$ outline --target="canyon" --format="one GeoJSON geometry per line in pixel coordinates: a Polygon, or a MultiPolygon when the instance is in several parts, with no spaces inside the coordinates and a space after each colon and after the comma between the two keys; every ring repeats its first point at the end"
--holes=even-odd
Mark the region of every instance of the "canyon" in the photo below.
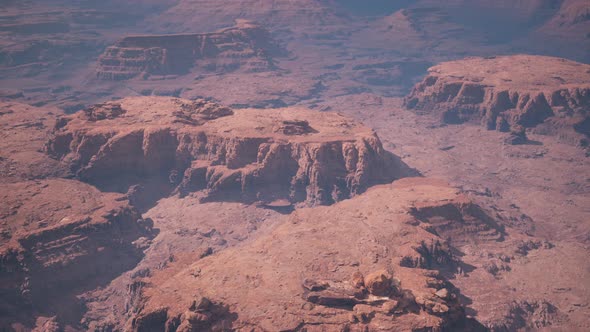
{"type": "Polygon", "coordinates": [[[0,256],[0,331],[484,331],[589,330],[590,176],[589,151],[590,65],[590,6],[584,0],[460,1],[307,0],[303,1],[248,0],[230,1],[188,0],[95,1],[0,1],[0,256]]]}

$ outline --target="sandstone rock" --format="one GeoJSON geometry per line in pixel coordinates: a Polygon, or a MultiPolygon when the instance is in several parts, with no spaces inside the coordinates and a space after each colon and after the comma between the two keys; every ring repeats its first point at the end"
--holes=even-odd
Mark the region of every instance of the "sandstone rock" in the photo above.
{"type": "Polygon", "coordinates": [[[308,279],[305,279],[303,283],[303,287],[308,290],[314,292],[321,291],[325,290],[330,287],[329,283],[324,281],[316,281],[308,279]]]}
{"type": "Polygon", "coordinates": [[[231,24],[236,17],[242,17],[263,22],[274,27],[293,29],[309,29],[311,33],[317,33],[318,26],[323,26],[326,21],[330,22],[343,20],[333,12],[328,9],[329,5],[315,0],[303,0],[297,3],[278,1],[243,0],[235,1],[230,4],[223,4],[206,0],[196,0],[186,1],[175,1],[174,5],[161,15],[155,23],[160,24],[173,24],[185,27],[204,29],[213,26],[231,24]]]}
{"type": "Polygon", "coordinates": [[[372,294],[378,296],[388,296],[396,290],[393,287],[392,278],[389,272],[382,270],[371,273],[366,276],[364,282],[368,291],[372,294]]]}
{"type": "Polygon", "coordinates": [[[449,313],[449,307],[446,305],[441,303],[437,303],[433,306],[432,311],[433,313],[438,314],[446,314],[448,311],[449,313]]]}
{"type": "Polygon", "coordinates": [[[444,288],[451,289],[441,274],[421,269],[396,268],[396,282],[388,272],[392,267],[387,265],[398,260],[405,252],[412,251],[424,241],[441,240],[438,236],[404,222],[411,217],[411,205],[434,208],[463,201],[460,192],[440,182],[422,178],[405,178],[388,185],[375,186],[362,195],[327,206],[298,209],[285,220],[259,237],[240,246],[225,249],[206,259],[193,261],[190,266],[160,271],[160,275],[149,279],[150,285],[144,288],[144,301],[140,306],[147,312],[168,306],[168,319],[182,315],[187,309],[181,304],[194,300],[190,292],[197,290],[217,304],[230,307],[235,315],[232,327],[245,326],[249,329],[282,330],[285,326],[308,330],[327,327],[348,325],[351,330],[409,330],[414,329],[435,330],[463,321],[465,316],[459,303],[434,296],[428,280],[437,276],[444,281],[444,288]],[[416,297],[429,296],[428,308],[416,304],[416,297]],[[358,288],[362,281],[368,291],[356,294],[364,288],[358,288]],[[377,250],[380,256],[376,263],[372,256],[377,250]],[[228,265],[240,273],[227,273],[228,265]],[[200,268],[200,276],[196,278],[191,273],[200,268]],[[307,273],[303,279],[293,278],[303,272],[307,273]],[[360,271],[373,271],[362,278],[360,271]]]}
{"type": "Polygon", "coordinates": [[[189,310],[194,311],[203,311],[208,310],[211,306],[211,302],[208,298],[204,297],[199,297],[197,300],[193,301],[193,302],[190,307],[189,310]]]}
{"type": "Polygon", "coordinates": [[[137,332],[146,331],[172,331],[187,332],[210,331],[223,331],[228,330],[232,319],[232,315],[225,306],[210,301],[206,298],[200,296],[190,307],[189,309],[180,314],[173,313],[170,307],[146,308],[141,308],[139,313],[131,321],[131,325],[127,329],[137,332]]]}
{"type": "Polygon", "coordinates": [[[238,21],[235,27],[224,29],[213,33],[197,34],[162,35],[129,36],[122,39],[107,49],[99,59],[99,65],[97,71],[97,78],[105,80],[124,80],[139,77],[147,78],[151,75],[175,75],[188,73],[195,66],[207,71],[226,72],[241,69],[245,71],[265,71],[273,68],[272,56],[282,55],[283,51],[272,41],[269,33],[255,23],[244,21],[238,21]]]}
{"type": "Polygon", "coordinates": [[[392,314],[397,310],[399,306],[399,302],[395,300],[390,300],[392,301],[387,301],[383,303],[382,308],[387,314],[392,314]]]}
{"type": "Polygon", "coordinates": [[[514,130],[512,130],[509,136],[505,138],[504,143],[512,145],[520,145],[525,144],[529,141],[526,134],[526,131],[521,127],[522,128],[517,128],[514,130]]]}
{"type": "Polygon", "coordinates": [[[57,116],[61,111],[56,108],[40,108],[14,102],[0,102],[0,183],[16,182],[26,180],[41,179],[54,176],[63,176],[67,174],[67,170],[63,169],[58,163],[42,152],[43,146],[47,140],[57,116]]]}
{"type": "Polygon", "coordinates": [[[282,122],[275,130],[275,132],[281,133],[285,135],[301,135],[315,132],[315,129],[311,128],[308,121],[300,120],[287,120],[282,122]]]}
{"type": "Polygon", "coordinates": [[[437,240],[428,244],[426,242],[422,241],[419,246],[415,247],[414,250],[419,255],[404,256],[400,263],[401,266],[408,267],[433,268],[437,266],[454,266],[457,262],[452,251],[452,248],[446,243],[441,242],[437,240]]]}
{"type": "Polygon", "coordinates": [[[1,307],[16,309],[24,315],[31,314],[30,309],[53,313],[59,316],[66,314],[78,305],[75,296],[84,291],[96,288],[109,278],[115,277],[136,264],[143,256],[142,250],[136,246],[135,241],[141,238],[150,238],[154,236],[148,222],[144,222],[140,214],[125,201],[118,200],[119,194],[104,194],[91,186],[74,180],[53,179],[49,180],[22,182],[6,185],[0,199],[5,203],[0,209],[3,229],[11,230],[9,236],[0,239],[0,260],[3,266],[0,270],[0,303],[1,307]],[[8,214],[6,210],[10,206],[14,207],[8,214]]]}
{"type": "Polygon", "coordinates": [[[529,252],[533,250],[544,249],[551,249],[555,246],[550,242],[545,240],[546,241],[538,240],[528,240],[524,241],[520,241],[517,245],[516,253],[520,255],[524,256],[528,255],[529,252]]]}
{"type": "Polygon", "coordinates": [[[36,319],[36,325],[32,332],[58,332],[62,330],[60,327],[59,322],[58,324],[57,319],[54,315],[54,317],[48,318],[41,317],[36,319]]]}
{"type": "Polygon", "coordinates": [[[362,304],[358,304],[353,307],[353,310],[356,320],[362,323],[367,323],[371,321],[371,320],[375,315],[375,308],[369,305],[362,304]]]}
{"type": "Polygon", "coordinates": [[[448,299],[450,296],[450,292],[445,288],[439,290],[434,294],[438,297],[442,299],[448,299]]]}
{"type": "Polygon", "coordinates": [[[510,313],[502,322],[498,322],[492,326],[489,326],[493,329],[499,329],[501,328],[511,330],[522,329],[537,330],[551,327],[555,321],[559,320],[563,314],[552,304],[543,300],[538,301],[515,301],[510,304],[510,313]]]}
{"type": "MultiPolygon", "coordinates": [[[[586,77],[590,66],[558,58],[518,55],[487,58],[473,58],[443,63],[429,69],[429,74],[421,83],[417,84],[404,101],[406,107],[422,114],[427,113],[439,114],[442,122],[451,124],[464,122],[481,123],[488,129],[507,131],[515,127],[535,128],[533,132],[558,136],[566,142],[582,146],[590,136],[589,124],[590,86],[586,77]]],[[[522,137],[515,140],[520,144],[522,137]]]]}
{"type": "Polygon", "coordinates": [[[403,175],[383,148],[377,136],[369,129],[337,114],[314,112],[302,109],[278,109],[270,113],[264,110],[248,109],[233,110],[204,100],[191,101],[162,97],[137,97],[96,106],[87,111],[63,119],[55,129],[53,137],[47,144],[47,152],[64,163],[81,179],[102,187],[115,186],[115,190],[124,192],[143,179],[160,179],[173,185],[182,193],[205,189],[210,199],[236,199],[248,201],[272,201],[286,199],[293,203],[304,203],[308,205],[324,205],[355,196],[374,184],[388,182],[403,175]],[[291,129],[277,133],[273,128],[286,125],[291,129]]]}
{"type": "Polygon", "coordinates": [[[443,303],[441,303],[435,300],[427,298],[420,297],[416,297],[416,303],[422,307],[425,310],[430,313],[435,314],[444,314],[448,312],[449,311],[449,307],[443,303]]]}
{"type": "Polygon", "coordinates": [[[324,306],[331,307],[351,307],[355,305],[358,301],[354,296],[336,291],[325,290],[327,291],[316,292],[312,292],[307,295],[306,300],[312,303],[317,304],[324,306]]]}
{"type": "MultiPolygon", "coordinates": [[[[434,207],[429,205],[423,206],[417,205],[411,211],[412,215],[432,229],[432,231],[446,239],[451,238],[454,245],[462,245],[476,238],[482,241],[501,241],[505,233],[503,227],[478,205],[473,204],[467,197],[463,196],[457,200],[448,204],[434,207]]],[[[453,261],[452,254],[445,243],[431,243],[418,250],[425,254],[439,256],[434,260],[449,261],[453,261]]]]}
{"type": "Polygon", "coordinates": [[[354,273],[351,280],[351,284],[356,288],[364,288],[365,284],[364,281],[364,277],[362,273],[358,271],[354,273]]]}
{"type": "Polygon", "coordinates": [[[499,275],[501,273],[499,272],[510,271],[511,267],[507,264],[501,261],[493,259],[483,264],[483,268],[489,273],[495,276],[499,275]]]}
{"type": "Polygon", "coordinates": [[[159,326],[164,326],[167,320],[168,310],[167,308],[159,308],[156,310],[154,310],[147,313],[143,313],[138,315],[134,318],[132,323],[133,331],[137,332],[148,331],[152,330],[159,326]]]}
{"type": "MultiPolygon", "coordinates": [[[[97,121],[109,119],[110,120],[114,119],[124,114],[125,110],[121,108],[121,105],[117,103],[104,103],[102,104],[94,105],[82,111],[87,120],[92,122],[97,121]]],[[[60,123],[58,127],[66,124],[60,123]]]]}

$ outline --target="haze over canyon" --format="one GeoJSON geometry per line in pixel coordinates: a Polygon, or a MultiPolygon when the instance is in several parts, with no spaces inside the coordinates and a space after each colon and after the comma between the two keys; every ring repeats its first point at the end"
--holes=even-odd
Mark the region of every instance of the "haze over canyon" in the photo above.
{"type": "Polygon", "coordinates": [[[0,1],[0,331],[70,332],[159,331],[590,331],[590,12],[588,0],[463,1],[405,0],[142,0],[130,1],[46,0],[0,1]]]}

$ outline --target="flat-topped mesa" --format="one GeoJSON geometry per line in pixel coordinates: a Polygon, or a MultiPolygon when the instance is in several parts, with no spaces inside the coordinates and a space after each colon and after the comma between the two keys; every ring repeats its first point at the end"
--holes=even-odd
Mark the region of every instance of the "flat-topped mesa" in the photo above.
{"type": "Polygon", "coordinates": [[[182,194],[205,189],[208,198],[271,202],[278,199],[286,199],[292,203],[303,203],[307,205],[326,205],[357,195],[373,184],[390,182],[402,175],[401,166],[392,155],[384,150],[379,139],[371,129],[335,113],[322,113],[300,108],[278,109],[271,111],[256,109],[232,109],[202,100],[193,101],[163,97],[136,97],[94,106],[87,110],[58,120],[53,136],[47,144],[48,153],[66,163],[77,177],[100,187],[116,184],[121,191],[146,179],[166,179],[182,194]]]}
{"type": "Polygon", "coordinates": [[[274,67],[272,58],[285,52],[274,43],[268,31],[254,23],[243,20],[237,20],[236,26],[211,33],[163,35],[128,36],[120,40],[113,46],[108,47],[100,57],[98,62],[97,78],[105,80],[126,80],[140,76],[144,78],[154,75],[178,75],[188,73],[193,67],[198,66],[207,71],[222,72],[237,70],[252,71],[256,72],[269,70],[274,67]]]}
{"type": "Polygon", "coordinates": [[[480,122],[490,130],[508,131],[518,127],[533,128],[533,132],[541,134],[554,135],[569,143],[587,147],[590,136],[590,65],[575,62],[564,59],[540,56],[518,55],[486,58],[471,58],[443,63],[429,69],[429,74],[421,83],[417,84],[404,101],[406,107],[420,113],[434,113],[439,115],[444,123],[480,122]]]}

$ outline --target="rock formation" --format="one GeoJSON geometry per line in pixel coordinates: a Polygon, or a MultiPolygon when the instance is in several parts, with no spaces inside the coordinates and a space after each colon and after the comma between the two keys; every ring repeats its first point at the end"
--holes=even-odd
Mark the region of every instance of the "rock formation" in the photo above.
{"type": "MultiPolygon", "coordinates": [[[[38,312],[58,314],[62,318],[79,316],[80,304],[75,295],[103,284],[113,277],[135,265],[142,257],[142,247],[152,235],[151,226],[120,194],[104,194],[89,185],[73,180],[55,179],[68,173],[42,150],[48,139],[60,110],[51,108],[39,108],[13,102],[2,102],[0,106],[0,126],[2,130],[0,148],[0,230],[0,309],[3,313],[0,318],[0,326],[5,327],[16,321],[29,322],[38,312]]],[[[41,322],[45,330],[52,330],[41,322]]]]}
{"type": "Polygon", "coordinates": [[[40,179],[52,176],[60,176],[65,174],[65,170],[61,168],[58,163],[43,152],[43,148],[53,127],[57,116],[61,111],[56,108],[39,108],[16,102],[0,102],[0,183],[10,183],[28,180],[40,179]]]}
{"type": "Polygon", "coordinates": [[[434,113],[448,123],[469,121],[507,132],[501,133],[471,125],[433,125],[433,119],[402,110],[401,100],[434,63],[470,56],[519,53],[551,55],[590,64],[588,0],[369,0],[240,0],[32,1],[0,0],[0,245],[0,331],[380,331],[543,330],[590,331],[590,288],[586,286],[590,269],[590,166],[577,147],[561,144],[556,137],[583,146],[588,138],[588,66],[563,60],[522,56],[473,59],[439,65],[405,103],[420,113],[434,113]],[[382,145],[428,176],[440,177],[465,190],[465,194],[433,179],[402,179],[378,186],[407,174],[399,159],[383,150],[382,145]],[[201,33],[232,26],[236,18],[256,20],[272,33],[245,21],[214,33],[201,33]],[[129,94],[180,97],[190,100],[167,98],[125,99],[129,94]],[[375,133],[329,110],[336,110],[368,125],[375,133]],[[228,108],[199,98],[218,101],[228,108]]]}
{"type": "Polygon", "coordinates": [[[3,203],[0,209],[0,305],[4,314],[0,321],[0,326],[17,319],[29,320],[33,312],[54,312],[63,317],[75,317],[80,308],[75,296],[81,292],[95,288],[135,265],[142,257],[142,251],[152,235],[151,222],[145,219],[119,194],[103,194],[89,185],[73,180],[54,179],[50,180],[28,181],[4,185],[0,198],[3,203]]]}
{"type": "MultiPolygon", "coordinates": [[[[299,209],[271,231],[239,247],[229,249],[201,259],[190,257],[180,263],[177,269],[159,271],[141,281],[146,285],[142,290],[135,317],[128,322],[128,328],[134,331],[157,330],[196,331],[205,326],[209,330],[224,329],[282,330],[331,329],[339,331],[365,328],[372,331],[439,330],[445,328],[454,329],[467,322],[463,308],[458,301],[458,291],[434,268],[403,267],[402,262],[407,255],[417,254],[422,241],[445,241],[426,229],[428,223],[415,218],[411,212],[414,205],[433,211],[431,217],[450,206],[464,206],[467,198],[441,181],[419,178],[406,178],[389,185],[375,186],[364,194],[328,207],[299,209]]],[[[467,218],[460,214],[448,218],[467,218]]],[[[472,224],[486,224],[486,219],[472,224]]]]}
{"type": "Polygon", "coordinates": [[[149,178],[165,179],[182,194],[206,188],[209,198],[238,199],[249,201],[273,201],[277,199],[287,199],[291,202],[312,205],[330,204],[359,194],[373,184],[389,182],[404,175],[401,164],[384,150],[379,139],[372,130],[340,115],[293,108],[272,110],[244,109],[235,110],[202,100],[193,101],[162,97],[138,97],[97,105],[75,115],[59,119],[52,138],[47,145],[47,151],[67,165],[78,178],[103,188],[115,184],[117,190],[124,192],[132,185],[149,178]]]}
{"type": "Polygon", "coordinates": [[[161,35],[130,36],[122,39],[113,46],[107,48],[105,52],[100,56],[97,74],[98,79],[113,80],[124,80],[140,76],[147,79],[150,75],[175,75],[188,73],[195,65],[206,71],[219,72],[226,72],[239,69],[254,72],[269,70],[273,67],[272,56],[280,55],[282,51],[272,40],[268,31],[253,23],[239,19],[235,27],[224,29],[213,33],[193,34],[161,35]]]}
{"type": "Polygon", "coordinates": [[[576,145],[588,146],[590,135],[590,79],[590,66],[562,59],[546,57],[517,55],[486,58],[470,58],[463,60],[448,62],[430,68],[428,76],[420,83],[416,85],[412,91],[405,99],[405,106],[419,113],[434,113],[439,115],[443,123],[481,122],[487,129],[509,131],[517,127],[532,128],[535,133],[559,136],[563,140],[576,145]]]}

